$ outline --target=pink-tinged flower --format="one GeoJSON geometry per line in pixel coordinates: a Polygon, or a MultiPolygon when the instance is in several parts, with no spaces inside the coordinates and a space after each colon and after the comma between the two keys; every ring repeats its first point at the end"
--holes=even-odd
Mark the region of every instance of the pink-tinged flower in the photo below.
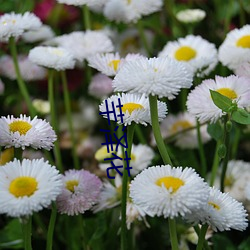
{"type": "Polygon", "coordinates": [[[62,214],[73,215],[77,215],[86,211],[93,207],[93,205],[97,202],[99,197],[102,184],[101,180],[96,176],[88,171],[82,170],[72,170],[65,171],[63,178],[63,184],[64,186],[61,194],[57,198],[57,205],[58,211],[62,214]]]}
{"type": "Polygon", "coordinates": [[[100,73],[98,73],[93,77],[88,89],[89,94],[98,98],[103,98],[108,96],[113,92],[112,83],[112,79],[105,75],[100,73]]]}
{"type": "MultiPolygon", "coordinates": [[[[47,76],[47,70],[44,68],[37,65],[31,61],[30,61],[26,55],[18,55],[18,60],[20,71],[22,78],[26,81],[33,81],[42,80],[46,78],[47,76]]],[[[0,75],[2,75],[12,80],[18,79],[17,78],[12,57],[5,55],[0,58],[0,75]]]]}

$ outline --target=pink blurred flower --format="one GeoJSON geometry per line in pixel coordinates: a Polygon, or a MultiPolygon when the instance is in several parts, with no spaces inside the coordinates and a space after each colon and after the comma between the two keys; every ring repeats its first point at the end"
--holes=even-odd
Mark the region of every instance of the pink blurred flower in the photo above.
{"type": "Polygon", "coordinates": [[[102,186],[102,182],[98,177],[91,173],[87,171],[83,170],[75,170],[71,169],[71,170],[66,171],[63,177],[63,184],[64,186],[61,194],[57,198],[57,205],[58,211],[62,214],[72,215],[76,215],[81,214],[90,209],[98,200],[100,194],[100,190],[102,186]]]}
{"type": "Polygon", "coordinates": [[[98,73],[93,77],[88,89],[89,94],[98,98],[103,98],[108,96],[113,92],[112,83],[112,79],[105,75],[100,73],[98,73]]]}

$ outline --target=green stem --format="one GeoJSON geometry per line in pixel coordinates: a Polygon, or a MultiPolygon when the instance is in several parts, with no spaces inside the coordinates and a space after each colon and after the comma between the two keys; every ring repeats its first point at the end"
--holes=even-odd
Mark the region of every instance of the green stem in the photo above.
{"type": "Polygon", "coordinates": [[[141,128],[137,123],[135,126],[135,132],[136,136],[141,144],[147,144],[147,140],[146,140],[144,135],[141,130],[141,128]]]}
{"type": "MultiPolygon", "coordinates": [[[[194,229],[199,239],[200,231],[201,231],[198,225],[194,226],[194,229]]],[[[205,250],[211,250],[210,246],[209,246],[207,241],[204,241],[203,246],[205,250]]]]}
{"type": "MultiPolygon", "coordinates": [[[[128,248],[128,240],[126,220],[126,209],[127,199],[128,179],[128,171],[125,170],[126,166],[127,167],[125,162],[124,160],[123,170],[122,187],[122,191],[121,216],[121,250],[127,250],[128,248]]],[[[134,132],[134,128],[135,124],[133,122],[131,125],[127,127],[127,141],[128,145],[127,154],[128,158],[130,158],[131,154],[132,145],[134,132]]]]}
{"type": "MultiPolygon", "coordinates": [[[[53,75],[54,71],[53,70],[49,70],[48,77],[48,93],[49,97],[48,98],[50,103],[51,119],[51,124],[55,131],[58,137],[57,125],[57,121],[55,111],[54,94],[53,75]]],[[[61,172],[63,171],[62,165],[61,154],[59,144],[59,140],[57,139],[54,144],[54,153],[55,155],[56,165],[61,172]]]]}
{"type": "Polygon", "coordinates": [[[22,228],[24,243],[24,249],[27,250],[32,250],[31,240],[32,228],[32,218],[30,215],[28,218],[24,218],[22,221],[21,226],[22,224],[22,228]]]}
{"type": "Polygon", "coordinates": [[[83,19],[85,30],[91,30],[91,25],[90,14],[88,6],[85,4],[82,6],[82,11],[83,19]]]}
{"type": "Polygon", "coordinates": [[[146,35],[145,34],[144,29],[142,23],[142,22],[140,19],[137,23],[137,28],[144,47],[147,53],[147,56],[150,57],[151,55],[150,47],[149,46],[146,35]]]}
{"type": "Polygon", "coordinates": [[[53,244],[53,237],[55,224],[56,220],[57,212],[55,203],[53,201],[52,206],[51,214],[48,230],[47,235],[47,239],[46,250],[52,250],[53,244]]]}
{"type": "Polygon", "coordinates": [[[177,236],[176,231],[176,223],[174,217],[173,219],[169,218],[168,220],[169,226],[170,238],[171,242],[172,250],[177,250],[179,249],[177,236]]]}
{"type": "Polygon", "coordinates": [[[231,153],[232,159],[233,159],[237,157],[238,149],[238,147],[241,135],[241,131],[236,125],[235,128],[235,134],[232,147],[232,155],[231,153]]]}
{"type": "Polygon", "coordinates": [[[197,123],[197,134],[198,140],[199,152],[201,163],[201,168],[200,173],[203,178],[205,178],[207,170],[207,166],[206,161],[204,149],[201,136],[200,128],[200,124],[197,119],[196,125],[197,123]]]}
{"type": "Polygon", "coordinates": [[[27,105],[31,117],[34,117],[36,114],[35,108],[33,106],[28,91],[24,82],[21,75],[19,66],[18,61],[17,54],[17,50],[14,37],[11,37],[9,40],[9,45],[13,61],[15,70],[16,73],[18,86],[21,93],[27,105]]]}
{"type": "Polygon", "coordinates": [[[64,101],[65,108],[66,110],[66,114],[68,122],[69,128],[72,144],[72,153],[74,165],[75,170],[80,168],[79,160],[77,156],[76,149],[76,140],[74,131],[73,127],[72,118],[71,106],[70,101],[70,96],[68,88],[67,80],[66,76],[65,71],[61,71],[61,75],[63,87],[64,101]]]}
{"type": "Polygon", "coordinates": [[[23,152],[22,148],[14,148],[14,157],[19,160],[22,160],[22,156],[23,152]]]}
{"type": "Polygon", "coordinates": [[[227,130],[226,126],[227,122],[229,119],[228,114],[224,119],[224,142],[226,149],[226,154],[223,160],[222,172],[221,175],[220,184],[220,188],[221,192],[224,192],[224,185],[225,179],[227,168],[228,163],[229,159],[229,155],[230,137],[229,132],[227,130]]]}
{"type": "Polygon", "coordinates": [[[241,27],[245,25],[246,23],[246,18],[244,10],[243,1],[242,0],[238,0],[240,7],[240,25],[241,27]]]}
{"type": "Polygon", "coordinates": [[[214,184],[214,183],[216,176],[220,160],[218,153],[218,150],[221,143],[220,141],[217,141],[216,148],[215,150],[213,162],[212,169],[210,182],[210,186],[213,186],[214,184]]]}
{"type": "Polygon", "coordinates": [[[172,167],[172,162],[170,158],[167,150],[163,139],[161,133],[159,123],[158,115],[157,100],[157,96],[153,96],[151,95],[149,96],[150,110],[152,126],[153,131],[156,143],[161,156],[163,160],[164,164],[170,164],[172,167]]]}
{"type": "Polygon", "coordinates": [[[202,225],[199,236],[198,240],[198,244],[197,245],[196,250],[202,250],[203,248],[204,243],[205,241],[205,237],[208,227],[208,226],[209,225],[205,224],[203,225],[202,225]]]}
{"type": "Polygon", "coordinates": [[[79,214],[78,217],[80,236],[80,241],[81,239],[83,249],[87,249],[88,248],[87,241],[85,233],[85,230],[86,226],[84,222],[82,214],[79,214]]]}

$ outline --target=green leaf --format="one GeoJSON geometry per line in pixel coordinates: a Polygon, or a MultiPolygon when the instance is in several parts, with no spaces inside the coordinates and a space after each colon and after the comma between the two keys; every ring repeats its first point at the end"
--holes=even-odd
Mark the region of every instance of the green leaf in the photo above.
{"type": "Polygon", "coordinates": [[[0,232],[0,249],[22,249],[23,247],[23,243],[21,227],[20,223],[18,219],[12,219],[0,232]]]}
{"type": "Polygon", "coordinates": [[[229,238],[221,234],[217,234],[213,236],[213,249],[216,250],[226,249],[227,250],[235,250],[237,249],[229,238]]]}
{"type": "Polygon", "coordinates": [[[246,125],[250,124],[250,115],[246,110],[239,108],[238,108],[236,112],[235,110],[232,114],[232,120],[233,120],[238,123],[240,124],[244,124],[246,125]]]}
{"type": "Polygon", "coordinates": [[[209,124],[209,126],[208,124],[207,131],[211,137],[217,141],[221,139],[222,139],[223,133],[223,129],[219,122],[213,124],[209,124]]]}
{"type": "Polygon", "coordinates": [[[233,111],[232,108],[234,109],[235,107],[235,103],[229,98],[221,94],[216,91],[214,91],[210,89],[210,91],[211,97],[215,105],[223,111],[225,112],[229,112],[233,111]]]}
{"type": "Polygon", "coordinates": [[[249,250],[250,242],[250,237],[249,237],[241,243],[238,248],[238,250],[249,250]]]}

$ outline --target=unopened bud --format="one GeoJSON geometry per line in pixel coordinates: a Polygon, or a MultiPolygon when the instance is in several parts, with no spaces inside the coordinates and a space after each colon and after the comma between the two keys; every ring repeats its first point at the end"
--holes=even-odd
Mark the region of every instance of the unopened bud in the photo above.
{"type": "Polygon", "coordinates": [[[224,158],[226,155],[227,149],[225,145],[226,144],[221,144],[219,147],[217,152],[219,157],[222,158],[224,158]]]}

